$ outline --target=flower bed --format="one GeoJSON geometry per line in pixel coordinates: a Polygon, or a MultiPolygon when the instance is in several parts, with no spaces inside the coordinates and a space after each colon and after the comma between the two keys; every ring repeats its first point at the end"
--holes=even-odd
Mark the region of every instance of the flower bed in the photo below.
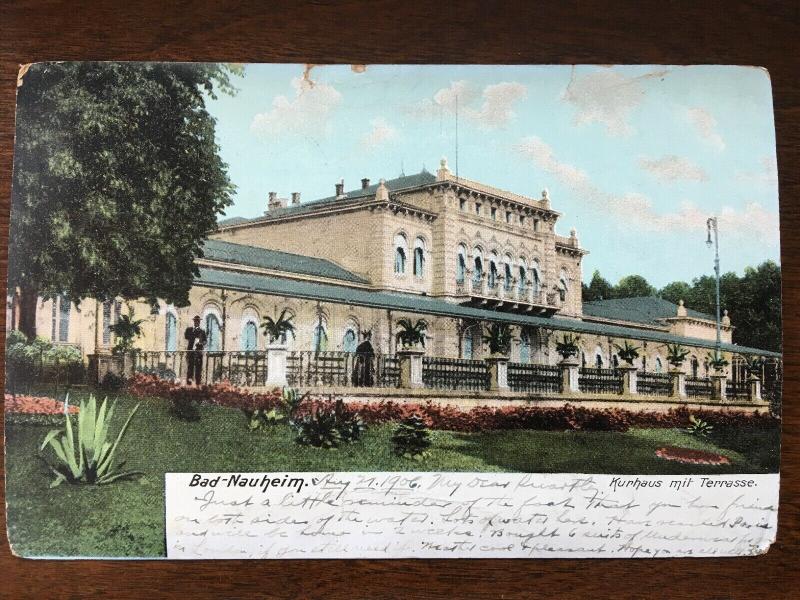
{"type": "MultiPolygon", "coordinates": [[[[60,415],[64,413],[64,403],[48,397],[40,397],[21,395],[13,396],[10,394],[5,394],[4,403],[6,413],[32,414],[45,415],[60,415]]],[[[77,413],[80,409],[76,406],[69,406],[68,411],[73,414],[77,413]]]]}
{"type": "MultiPolygon", "coordinates": [[[[591,409],[567,404],[561,407],[512,406],[500,407],[476,407],[470,410],[463,410],[451,405],[444,406],[430,402],[422,403],[384,401],[348,403],[348,408],[357,414],[368,424],[402,420],[414,414],[420,415],[428,426],[436,429],[469,432],[512,429],[618,431],[623,432],[632,427],[643,428],[667,428],[686,427],[691,414],[717,427],[735,426],[739,427],[768,428],[777,427],[779,420],[766,413],[748,413],[741,411],[720,412],[699,410],[691,412],[683,407],[665,412],[631,411],[618,409],[591,409]]],[[[258,409],[267,410],[281,406],[281,391],[277,389],[268,393],[254,393],[226,383],[193,387],[174,383],[151,375],[137,374],[129,381],[128,390],[131,394],[142,397],[161,397],[176,402],[190,402],[207,403],[250,411],[258,409]]],[[[317,395],[308,398],[297,411],[298,417],[310,414],[314,407],[332,409],[336,398],[317,395]]]]}
{"type": "Polygon", "coordinates": [[[725,456],[715,453],[678,447],[672,446],[668,446],[657,449],[655,453],[657,457],[686,464],[711,465],[725,465],[730,464],[730,460],[725,456]]]}

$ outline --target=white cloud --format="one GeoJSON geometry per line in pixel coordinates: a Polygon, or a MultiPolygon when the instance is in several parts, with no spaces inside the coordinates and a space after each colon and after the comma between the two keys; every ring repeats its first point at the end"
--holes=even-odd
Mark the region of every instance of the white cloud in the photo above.
{"type": "Polygon", "coordinates": [[[462,80],[451,83],[449,87],[439,89],[431,98],[427,98],[407,108],[407,113],[419,118],[438,118],[443,114],[454,115],[458,106],[459,115],[485,129],[495,129],[503,127],[513,120],[515,116],[513,105],[527,96],[527,89],[523,84],[516,82],[504,82],[488,85],[480,91],[468,81],[462,80]],[[477,105],[482,98],[482,104],[477,105]]]}
{"type": "MultiPolygon", "coordinates": [[[[682,202],[675,211],[663,213],[656,212],[650,199],[640,193],[614,194],[599,189],[584,171],[570,164],[560,161],[547,143],[534,135],[521,140],[514,148],[517,153],[530,160],[540,169],[553,177],[570,190],[588,206],[600,214],[612,215],[618,222],[626,227],[637,227],[648,232],[705,231],[709,212],[688,201],[682,202]]],[[[725,206],[719,214],[720,230],[738,236],[751,238],[755,234],[773,240],[778,230],[778,214],[765,209],[762,205],[753,202],[740,209],[725,206]]]]}
{"type": "Polygon", "coordinates": [[[362,148],[370,149],[374,149],[383,145],[397,138],[397,130],[393,127],[383,118],[377,118],[370,121],[371,130],[363,135],[360,140],[362,148]]]}
{"type": "Polygon", "coordinates": [[[753,183],[770,187],[774,189],[778,187],[778,177],[777,162],[775,156],[763,156],[760,162],[760,168],[753,171],[745,171],[737,173],[736,180],[747,183],[753,183]]]}
{"type": "Polygon", "coordinates": [[[608,134],[612,136],[630,136],[636,131],[629,122],[630,114],[643,102],[645,90],[641,83],[644,78],[660,77],[666,74],[668,70],[661,70],[634,77],[626,77],[610,67],[580,75],[574,74],[563,94],[562,99],[575,107],[574,123],[579,126],[594,123],[604,125],[608,134]]]}
{"type": "Polygon", "coordinates": [[[640,167],[650,173],[659,180],[664,182],[685,181],[704,181],[708,180],[708,176],[704,169],[696,165],[686,158],[675,155],[666,155],[657,159],[640,158],[639,163],[640,167]]]}
{"type": "Polygon", "coordinates": [[[292,78],[291,84],[295,91],[295,95],[291,98],[281,95],[275,97],[270,110],[255,115],[251,124],[251,131],[260,135],[271,135],[276,136],[285,133],[317,133],[324,131],[329,117],[341,101],[341,95],[334,87],[302,77],[292,78]]]}
{"type": "Polygon", "coordinates": [[[711,112],[704,108],[700,107],[686,108],[685,117],[694,128],[696,132],[705,143],[720,151],[725,149],[726,145],[722,137],[717,131],[717,121],[711,112]]]}

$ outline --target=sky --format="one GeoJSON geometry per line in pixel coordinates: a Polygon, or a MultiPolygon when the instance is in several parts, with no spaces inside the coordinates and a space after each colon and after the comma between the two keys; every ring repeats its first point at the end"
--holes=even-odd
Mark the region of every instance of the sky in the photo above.
{"type": "Polygon", "coordinates": [[[718,216],[722,272],[738,272],[769,259],[779,262],[778,187],[771,91],[768,73],[761,68],[720,66],[395,66],[316,66],[286,65],[246,65],[242,77],[233,78],[238,94],[209,99],[208,110],[217,120],[217,139],[237,193],[225,216],[255,217],[264,213],[269,191],[285,197],[297,191],[305,201],[333,195],[335,183],[343,178],[346,190],[359,188],[362,176],[375,181],[426,170],[435,173],[442,156],[463,177],[538,199],[547,188],[553,208],[562,213],[555,230],[563,236],[576,227],[581,245],[590,252],[583,261],[583,277],[588,283],[595,269],[614,283],[627,274],[641,274],[656,286],[713,273],[713,251],[705,246],[707,217],[718,216]]]}

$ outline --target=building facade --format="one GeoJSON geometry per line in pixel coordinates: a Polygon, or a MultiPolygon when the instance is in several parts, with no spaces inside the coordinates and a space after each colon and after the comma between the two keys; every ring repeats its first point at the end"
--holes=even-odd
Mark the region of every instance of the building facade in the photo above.
{"type": "MultiPolygon", "coordinates": [[[[578,334],[583,366],[607,368],[617,364],[616,345],[628,340],[642,350],[636,366],[645,371],[666,372],[666,343],[679,343],[690,349],[690,374],[697,378],[708,374],[708,356],[717,342],[715,318],[655,297],[581,302],[581,261],[587,251],[581,247],[575,229],[566,237],[555,233],[560,214],[552,208],[547,190],[538,198],[530,198],[453,175],[444,159],[435,175],[427,172],[372,184],[364,178],[359,188],[346,192],[343,181],[336,184],[333,196],[309,202],[301,201],[299,192],[286,199],[270,192],[263,217],[225,219],[204,244],[204,256],[197,260],[200,274],[190,293],[189,307],[85,300],[76,306],[64,298],[40,301],[37,330],[55,342],[78,345],[85,355],[108,353],[115,342],[109,328],[121,314],[131,312],[144,320],[142,337],[135,342],[141,350],[165,352],[184,350],[183,331],[198,314],[209,336],[207,351],[258,351],[268,347],[260,322],[267,316],[275,317],[285,309],[292,317],[296,333],[284,341],[290,350],[353,352],[368,331],[377,354],[392,355],[396,350],[397,321],[403,318],[426,321],[426,354],[479,360],[488,354],[482,338],[485,324],[499,321],[512,325],[512,362],[553,365],[560,360],[554,346],[564,333],[578,334]]],[[[777,359],[779,354],[732,345],[732,321],[725,313],[721,325],[722,354],[732,362],[740,354],[777,359]]]]}

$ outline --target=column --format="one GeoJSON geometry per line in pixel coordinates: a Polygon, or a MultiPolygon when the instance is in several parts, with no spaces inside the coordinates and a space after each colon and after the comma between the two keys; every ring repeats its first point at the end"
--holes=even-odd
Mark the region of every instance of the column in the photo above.
{"type": "Polygon", "coordinates": [[[423,370],[423,361],[424,351],[420,349],[404,349],[397,352],[400,366],[400,388],[420,388],[424,387],[422,376],[423,370]]]}

